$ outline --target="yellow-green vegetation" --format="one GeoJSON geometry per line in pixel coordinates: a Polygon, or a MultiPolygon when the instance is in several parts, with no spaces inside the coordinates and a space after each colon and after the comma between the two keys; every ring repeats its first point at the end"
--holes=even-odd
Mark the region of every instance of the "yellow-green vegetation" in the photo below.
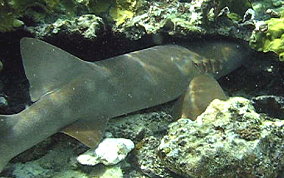
{"type": "Polygon", "coordinates": [[[137,9],[140,5],[141,0],[112,0],[108,1],[102,0],[100,0],[95,3],[95,6],[94,11],[97,15],[101,15],[103,13],[107,13],[107,14],[111,20],[115,21],[116,25],[118,26],[125,22],[128,19],[132,18],[135,14],[137,9]]]}
{"type": "Polygon", "coordinates": [[[116,0],[116,3],[114,7],[110,9],[110,15],[116,23],[116,25],[119,25],[123,23],[127,19],[129,19],[133,17],[136,10],[137,1],[135,0],[116,0]]]}
{"type": "Polygon", "coordinates": [[[280,18],[272,18],[264,22],[268,25],[266,30],[255,30],[252,35],[250,42],[251,47],[252,47],[259,51],[267,52],[271,51],[279,55],[279,59],[280,61],[284,61],[284,14],[284,10],[280,18]]]}

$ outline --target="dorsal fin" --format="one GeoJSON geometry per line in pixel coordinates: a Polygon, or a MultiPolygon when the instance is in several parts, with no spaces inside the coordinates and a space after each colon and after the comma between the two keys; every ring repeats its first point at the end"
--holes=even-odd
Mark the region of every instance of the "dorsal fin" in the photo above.
{"type": "Polygon", "coordinates": [[[185,95],[183,104],[182,113],[182,117],[191,118],[189,119],[195,120],[197,116],[198,116],[203,112],[204,112],[208,105],[215,99],[219,99],[223,100],[227,99],[227,97],[218,83],[214,78],[206,74],[205,74],[195,77],[190,83],[188,89],[185,95]]]}
{"type": "Polygon", "coordinates": [[[77,77],[89,67],[90,63],[83,61],[76,57],[54,46],[40,40],[32,38],[23,38],[20,43],[21,49],[21,54],[23,59],[23,63],[25,70],[26,75],[30,83],[30,94],[32,101],[36,101],[43,95],[63,85],[71,80],[72,78],[77,77]]]}

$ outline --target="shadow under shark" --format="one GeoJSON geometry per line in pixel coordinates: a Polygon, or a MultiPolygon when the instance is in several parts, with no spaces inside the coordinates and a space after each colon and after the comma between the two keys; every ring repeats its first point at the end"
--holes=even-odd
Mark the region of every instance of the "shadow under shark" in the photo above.
{"type": "Polygon", "coordinates": [[[157,46],[96,62],[86,62],[54,46],[40,40],[31,38],[23,38],[20,43],[21,47],[21,53],[25,72],[30,84],[30,94],[33,104],[18,114],[0,116],[0,172],[12,158],[54,134],[61,131],[77,139],[89,147],[96,147],[102,137],[107,123],[109,119],[118,116],[164,103],[179,98],[175,108],[175,117],[182,116],[194,119],[205,110],[208,104],[215,98],[226,99],[225,94],[215,79],[228,73],[240,66],[242,62],[248,54],[246,49],[236,43],[223,41],[202,43],[197,42],[190,45],[171,45],[157,46]]]}

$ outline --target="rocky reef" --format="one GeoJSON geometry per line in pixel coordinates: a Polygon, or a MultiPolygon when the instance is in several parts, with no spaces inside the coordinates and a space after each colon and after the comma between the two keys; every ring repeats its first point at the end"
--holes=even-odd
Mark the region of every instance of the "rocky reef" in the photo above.
{"type": "Polygon", "coordinates": [[[248,177],[276,177],[278,172],[283,166],[283,146],[284,132],[283,131],[284,121],[266,117],[255,112],[254,108],[249,100],[242,98],[236,97],[231,98],[227,101],[214,100],[208,107],[205,112],[198,117],[196,121],[192,121],[188,119],[182,119],[170,125],[168,133],[162,140],[158,149],[159,155],[166,167],[175,172],[184,176],[189,177],[237,177],[241,176],[248,177]]]}
{"type": "Polygon", "coordinates": [[[237,38],[248,39],[250,32],[241,21],[246,12],[251,6],[248,0],[243,0],[238,3],[234,3],[234,1],[219,1],[195,0],[188,2],[175,0],[167,1],[153,1],[131,0],[115,0],[106,2],[102,0],[96,1],[92,0],[52,1],[41,0],[33,1],[27,1],[10,0],[1,2],[0,11],[1,15],[0,30],[2,32],[14,30],[18,27],[25,27],[36,36],[43,37],[62,32],[77,33],[82,34],[86,38],[91,38],[96,35],[85,35],[88,30],[87,23],[80,23],[81,19],[85,19],[90,24],[97,23],[98,19],[104,26],[96,26],[96,30],[91,32],[97,31],[106,27],[112,29],[113,32],[122,34],[131,39],[138,39],[147,34],[157,34],[163,32],[172,35],[179,35],[184,36],[190,33],[203,34],[213,34],[232,35],[237,38]],[[235,33],[240,31],[243,33],[235,33]],[[75,25],[77,29],[74,29],[75,25]]]}

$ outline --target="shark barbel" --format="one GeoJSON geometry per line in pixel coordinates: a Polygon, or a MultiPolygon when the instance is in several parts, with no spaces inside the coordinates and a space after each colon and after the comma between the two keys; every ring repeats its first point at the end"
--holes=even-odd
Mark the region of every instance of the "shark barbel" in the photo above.
{"type": "Polygon", "coordinates": [[[225,98],[223,91],[213,77],[217,78],[230,72],[239,66],[246,55],[240,45],[232,42],[210,42],[202,44],[195,43],[202,49],[194,48],[195,45],[186,47],[174,45],[157,46],[96,62],[86,62],[54,46],[40,40],[31,38],[22,38],[21,43],[21,53],[26,76],[30,84],[30,94],[33,104],[21,112],[13,115],[0,115],[0,172],[12,158],[54,134],[61,131],[75,138],[90,147],[95,147],[99,142],[104,132],[108,119],[171,101],[180,97],[180,103],[179,107],[184,116],[193,118],[200,114],[214,98],[225,98]]]}

